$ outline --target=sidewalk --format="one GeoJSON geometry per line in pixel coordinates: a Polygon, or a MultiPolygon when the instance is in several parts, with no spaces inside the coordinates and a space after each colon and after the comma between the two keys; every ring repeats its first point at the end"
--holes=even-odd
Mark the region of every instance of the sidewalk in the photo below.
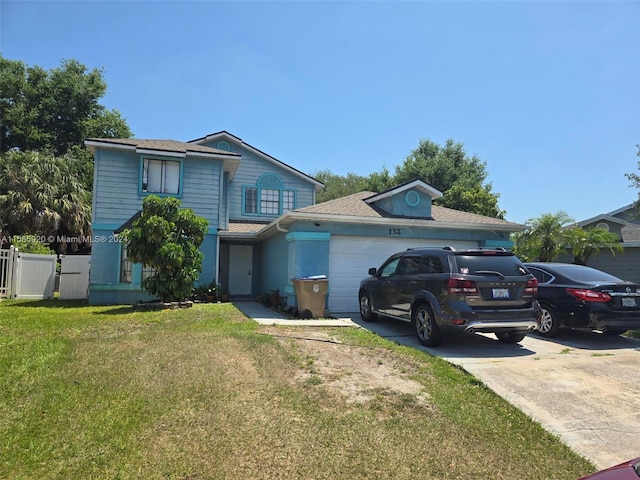
{"type": "Polygon", "coordinates": [[[253,300],[242,300],[238,301],[233,301],[234,305],[247,316],[253,319],[261,325],[271,325],[304,326],[341,327],[345,326],[354,327],[358,326],[350,317],[322,319],[291,319],[279,312],[273,310],[253,300]]]}

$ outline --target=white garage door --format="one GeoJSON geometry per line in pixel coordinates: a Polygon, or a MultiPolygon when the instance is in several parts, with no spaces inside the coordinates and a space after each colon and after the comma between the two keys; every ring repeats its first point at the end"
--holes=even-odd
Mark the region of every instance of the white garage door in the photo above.
{"type": "Polygon", "coordinates": [[[441,247],[446,245],[458,248],[468,248],[477,247],[479,243],[472,241],[457,241],[418,239],[396,239],[332,235],[330,242],[329,286],[330,290],[329,301],[329,310],[333,313],[344,312],[355,312],[359,310],[357,297],[360,281],[367,276],[369,267],[378,267],[392,254],[409,248],[434,246],[441,247]]]}

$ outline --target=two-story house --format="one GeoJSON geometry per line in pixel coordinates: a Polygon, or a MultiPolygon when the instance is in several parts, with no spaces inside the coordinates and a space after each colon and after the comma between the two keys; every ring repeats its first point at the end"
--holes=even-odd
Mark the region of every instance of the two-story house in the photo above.
{"type": "Polygon", "coordinates": [[[422,181],[409,182],[382,193],[363,192],[316,205],[316,194],[324,187],[320,182],[248,144],[228,132],[222,131],[189,142],[133,139],[88,139],[85,143],[94,155],[93,238],[89,294],[90,303],[132,303],[149,298],[140,286],[146,272],[143,266],[132,264],[117,234],[130,223],[141,208],[143,199],[149,194],[179,197],[184,207],[207,219],[209,230],[201,249],[205,256],[200,281],[203,285],[216,279],[231,296],[253,296],[278,288],[292,306],[296,300],[292,279],[312,275],[326,275],[329,279],[328,308],[334,312],[358,311],[357,289],[369,267],[378,266],[390,254],[410,247],[435,245],[461,247],[487,246],[510,247],[509,235],[525,227],[511,222],[432,205],[432,201],[443,194],[422,181]]]}

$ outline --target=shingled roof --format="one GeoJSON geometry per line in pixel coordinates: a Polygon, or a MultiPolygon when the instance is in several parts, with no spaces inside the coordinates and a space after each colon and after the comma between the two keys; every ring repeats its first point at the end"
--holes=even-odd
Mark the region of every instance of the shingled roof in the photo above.
{"type": "Polygon", "coordinates": [[[133,147],[140,150],[149,150],[181,153],[185,154],[189,152],[198,153],[204,153],[214,155],[220,155],[240,157],[240,154],[226,151],[214,148],[191,143],[172,140],[145,139],[127,138],[88,138],[85,143],[88,145],[97,144],[109,144],[116,146],[133,147]]]}
{"type": "MultiPolygon", "coordinates": [[[[368,191],[361,192],[296,210],[296,212],[329,215],[380,218],[397,218],[384,212],[365,202],[365,200],[373,196],[377,195],[377,193],[368,191]]],[[[432,217],[424,220],[427,221],[479,224],[490,224],[504,226],[519,226],[519,224],[500,219],[452,209],[435,205],[432,205],[432,217]]]]}

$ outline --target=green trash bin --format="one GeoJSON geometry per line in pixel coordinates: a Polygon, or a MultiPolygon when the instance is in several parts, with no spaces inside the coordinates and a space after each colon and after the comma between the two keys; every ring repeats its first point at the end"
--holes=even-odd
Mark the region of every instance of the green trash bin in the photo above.
{"type": "Polygon", "coordinates": [[[307,316],[310,312],[311,318],[320,318],[325,317],[325,302],[328,289],[328,278],[323,275],[318,276],[306,277],[292,279],[295,289],[296,294],[298,311],[300,316],[307,316]]]}

